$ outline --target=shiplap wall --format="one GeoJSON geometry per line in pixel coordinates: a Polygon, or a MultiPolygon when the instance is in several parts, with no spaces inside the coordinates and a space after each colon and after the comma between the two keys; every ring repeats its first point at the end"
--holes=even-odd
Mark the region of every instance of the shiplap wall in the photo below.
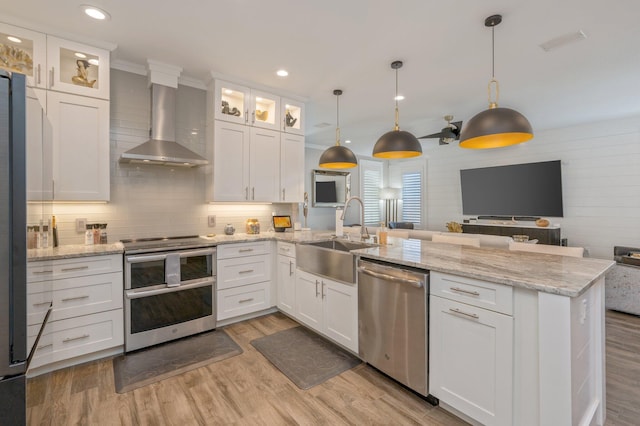
{"type": "Polygon", "coordinates": [[[561,224],[563,238],[568,238],[569,245],[586,247],[591,257],[612,258],[613,245],[640,246],[640,116],[538,132],[530,142],[510,147],[491,150],[464,150],[454,144],[447,146],[438,146],[427,151],[427,191],[428,229],[445,230],[446,221],[463,221],[459,170],[464,169],[553,160],[562,160],[564,218],[550,218],[551,222],[561,224]]]}
{"type": "MultiPolygon", "coordinates": [[[[28,222],[37,224],[41,217],[47,218],[52,214],[56,216],[61,244],[80,244],[84,242],[84,234],[75,231],[75,218],[86,218],[89,223],[108,223],[109,243],[125,238],[136,238],[163,235],[201,235],[211,233],[222,234],[226,223],[232,223],[236,228],[236,232],[244,232],[246,218],[258,218],[264,230],[269,230],[272,213],[283,214],[295,214],[291,204],[206,204],[205,199],[205,176],[202,168],[188,169],[118,163],[120,154],[148,140],[150,121],[150,95],[146,76],[111,69],[111,126],[110,145],[111,199],[109,203],[78,203],[30,204],[28,222]],[[207,225],[207,215],[216,215],[216,226],[212,228],[207,225]]],[[[205,152],[205,125],[206,91],[180,85],[177,94],[176,138],[179,143],[204,156],[205,152]]]]}

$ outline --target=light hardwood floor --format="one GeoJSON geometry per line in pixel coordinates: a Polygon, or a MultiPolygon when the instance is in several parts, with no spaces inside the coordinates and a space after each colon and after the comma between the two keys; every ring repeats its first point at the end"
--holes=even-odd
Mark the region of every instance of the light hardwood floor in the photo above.
{"type": "MultiPolygon", "coordinates": [[[[299,390],[248,343],[253,339],[295,326],[295,322],[280,313],[225,327],[226,332],[245,350],[243,354],[122,395],[115,393],[111,360],[103,360],[50,373],[28,380],[28,425],[202,425],[241,424],[262,425],[301,424],[305,425],[370,424],[399,425],[409,424],[432,425],[461,425],[465,423],[438,407],[434,407],[373,369],[363,364],[307,391],[299,390]]],[[[638,425],[640,417],[640,318],[614,312],[607,312],[607,425],[638,425]]]]}

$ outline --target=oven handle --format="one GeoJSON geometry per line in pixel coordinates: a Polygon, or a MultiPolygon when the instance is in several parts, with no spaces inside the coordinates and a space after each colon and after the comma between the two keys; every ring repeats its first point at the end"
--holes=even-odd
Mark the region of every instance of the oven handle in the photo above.
{"type": "Polygon", "coordinates": [[[204,280],[206,281],[197,282],[178,286],[174,287],[170,287],[153,290],[146,291],[142,291],[126,290],[125,295],[127,299],[134,299],[158,295],[170,293],[185,290],[208,286],[212,286],[215,282],[215,280],[204,280]]]}
{"type": "Polygon", "coordinates": [[[141,255],[127,256],[126,259],[127,263],[149,262],[153,261],[164,260],[166,259],[166,254],[152,255],[144,254],[146,255],[141,255]]]}
{"type": "Polygon", "coordinates": [[[215,249],[200,249],[202,250],[185,251],[181,251],[179,252],[180,258],[197,256],[206,255],[211,255],[215,254],[215,249]]]}

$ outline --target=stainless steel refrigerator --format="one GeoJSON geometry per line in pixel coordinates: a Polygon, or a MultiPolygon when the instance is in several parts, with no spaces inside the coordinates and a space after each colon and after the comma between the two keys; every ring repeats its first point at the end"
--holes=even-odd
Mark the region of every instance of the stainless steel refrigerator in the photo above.
{"type": "Polygon", "coordinates": [[[0,424],[18,425],[26,423],[26,379],[27,357],[26,280],[26,240],[25,129],[25,75],[0,70],[0,424]]]}

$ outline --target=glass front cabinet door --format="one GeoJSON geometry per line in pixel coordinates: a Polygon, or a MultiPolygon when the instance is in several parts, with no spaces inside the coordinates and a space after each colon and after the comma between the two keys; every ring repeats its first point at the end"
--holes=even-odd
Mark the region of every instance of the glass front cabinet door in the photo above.
{"type": "Polygon", "coordinates": [[[280,119],[282,125],[281,127],[281,131],[300,135],[304,135],[304,103],[290,99],[282,98],[281,101],[281,114],[280,119]]]}
{"type": "Polygon", "coordinates": [[[4,69],[9,71],[25,74],[27,78],[26,86],[46,88],[46,37],[44,34],[2,23],[0,23],[0,69],[4,69]]]}
{"type": "Polygon", "coordinates": [[[215,86],[215,96],[214,103],[215,119],[242,124],[249,124],[250,108],[249,102],[250,96],[250,89],[246,87],[216,79],[215,86]]]}
{"type": "Polygon", "coordinates": [[[274,130],[280,130],[280,97],[264,92],[252,89],[251,92],[252,108],[251,125],[257,127],[274,130]]]}
{"type": "Polygon", "coordinates": [[[104,99],[109,99],[109,51],[92,47],[70,41],[47,36],[47,60],[49,71],[49,89],[74,94],[104,99]]]}

